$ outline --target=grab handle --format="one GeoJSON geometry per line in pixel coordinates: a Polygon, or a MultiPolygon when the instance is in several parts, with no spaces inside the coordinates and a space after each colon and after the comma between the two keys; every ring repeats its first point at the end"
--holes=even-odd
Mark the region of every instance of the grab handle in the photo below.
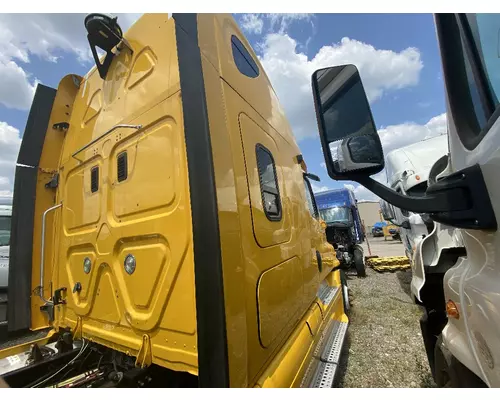
{"type": "Polygon", "coordinates": [[[73,153],[72,156],[74,159],[77,154],[91,146],[99,140],[106,136],[115,130],[120,128],[124,128],[135,129],[137,130],[142,128],[142,125],[119,124],[114,126],[110,129],[90,142],[73,153]]]}
{"type": "Polygon", "coordinates": [[[45,253],[44,249],[45,241],[45,236],[46,218],[48,213],[62,206],[62,203],[60,203],[47,209],[43,214],[42,219],[41,245],[40,266],[40,278],[39,293],[39,297],[46,303],[52,304],[52,301],[45,299],[43,294],[44,286],[44,257],[45,253]]]}

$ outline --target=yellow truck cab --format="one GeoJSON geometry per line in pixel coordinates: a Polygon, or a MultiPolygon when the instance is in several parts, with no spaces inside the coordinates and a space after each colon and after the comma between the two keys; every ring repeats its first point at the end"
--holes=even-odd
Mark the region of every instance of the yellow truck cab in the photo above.
{"type": "Polygon", "coordinates": [[[8,312],[9,338],[32,332],[20,340],[6,340],[0,347],[0,358],[20,354],[19,361],[0,371],[10,386],[148,386],[255,387],[331,387],[348,324],[338,260],[318,216],[307,167],[272,86],[254,51],[230,15],[205,14],[144,14],[123,36],[116,20],[95,13],[85,19],[89,42],[106,50],[86,76],[67,75],[55,90],[38,84],[19,156],[15,182],[8,312]]]}

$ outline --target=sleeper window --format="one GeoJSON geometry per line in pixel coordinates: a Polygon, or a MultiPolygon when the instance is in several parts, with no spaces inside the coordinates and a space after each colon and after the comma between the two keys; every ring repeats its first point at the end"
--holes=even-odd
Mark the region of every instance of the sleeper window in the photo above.
{"type": "Polygon", "coordinates": [[[262,198],[263,208],[266,215],[269,220],[276,221],[281,219],[281,203],[276,171],[274,160],[269,150],[261,145],[256,145],[256,157],[259,175],[260,186],[262,198]]]}
{"type": "Polygon", "coordinates": [[[233,35],[231,39],[232,49],[234,61],[238,69],[242,74],[251,78],[256,78],[259,74],[259,69],[256,63],[248,51],[243,44],[237,37],[233,35]]]}

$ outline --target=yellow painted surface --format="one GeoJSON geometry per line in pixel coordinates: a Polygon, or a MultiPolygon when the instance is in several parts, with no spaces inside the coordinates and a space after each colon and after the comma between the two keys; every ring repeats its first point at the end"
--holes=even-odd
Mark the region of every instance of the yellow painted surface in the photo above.
{"type": "Polygon", "coordinates": [[[21,353],[26,352],[30,350],[31,346],[37,344],[38,346],[42,346],[48,343],[49,341],[56,332],[53,328],[47,332],[46,335],[38,339],[20,343],[0,350],[0,359],[3,359],[7,357],[17,355],[21,353]]]}
{"type": "MultiPolygon", "coordinates": [[[[323,331],[331,322],[335,320],[348,323],[348,319],[343,310],[342,295],[339,290],[336,296],[327,309],[322,315],[316,303],[311,306],[294,331],[266,369],[261,375],[254,386],[265,388],[276,388],[299,387],[307,369],[312,361],[314,366],[313,354],[323,331]]],[[[337,271],[332,274],[338,274],[337,271]]]]}
{"type": "Polygon", "coordinates": [[[64,146],[60,169],[61,175],[57,201],[63,203],[54,288],[67,287],[67,305],[57,307],[57,325],[75,328],[80,320],[83,337],[139,357],[141,364],[155,363],[165,367],[197,374],[196,319],[191,215],[187,167],[174,21],[163,14],[144,15],[125,35],[134,53],[124,50],[116,57],[104,82],[94,68],[83,80],[74,105],[64,146]],[[72,157],[75,152],[117,124],[143,125],[141,129],[119,128],[72,157]],[[118,183],[117,168],[117,155],[127,152],[127,179],[118,183]],[[136,261],[136,270],[130,275],[124,270],[124,259],[131,253],[136,261]],[[96,166],[99,170],[99,189],[92,194],[90,172],[96,166]],[[83,263],[86,256],[93,262],[90,273],[84,273],[83,263]],[[79,292],[72,292],[78,282],[83,289],[79,292]]]}
{"type": "MultiPolygon", "coordinates": [[[[197,342],[191,210],[183,120],[197,116],[183,115],[179,79],[174,22],[166,14],[144,15],[125,35],[134,52],[123,51],[115,59],[105,81],[101,80],[95,69],[84,77],[72,106],[59,164],[60,182],[52,204],[63,203],[53,223],[58,226],[46,249],[51,259],[52,288],[67,287],[66,304],[56,306],[56,327],[69,326],[88,339],[137,357],[140,364],[154,363],[169,368],[197,374],[197,342]],[[140,129],[119,128],[73,157],[74,153],[117,124],[142,124],[140,129]],[[118,183],[117,156],[126,150],[128,157],[127,179],[118,183]],[[131,276],[124,271],[124,260],[129,253],[134,255],[138,266],[131,276]],[[90,185],[90,170],[99,167],[99,189],[93,194],[90,185]],[[84,273],[83,263],[86,256],[93,262],[90,273],[84,273]],[[81,292],[72,292],[77,282],[82,285],[81,292]]],[[[210,128],[217,196],[223,273],[230,383],[234,387],[273,386],[297,386],[310,359],[311,349],[321,335],[328,319],[345,320],[340,292],[327,308],[317,298],[320,283],[340,286],[339,273],[330,271],[339,264],[332,246],[328,244],[320,221],[311,215],[307,204],[302,165],[296,161],[300,150],[270,82],[247,41],[230,15],[203,14],[198,16],[198,30],[210,128]],[[255,149],[259,143],[272,152],[275,162],[282,209],[281,221],[269,221],[263,211],[255,149]],[[233,63],[231,35],[238,36],[257,62],[261,74],[254,79],[242,75],[233,63]],[[317,253],[322,257],[322,267],[318,265],[317,253]]]]}
{"type": "MultiPolygon", "coordinates": [[[[67,75],[59,82],[47,129],[38,170],[34,216],[33,250],[32,255],[32,293],[40,284],[40,263],[42,216],[45,211],[56,204],[56,193],[54,189],[46,189],[45,185],[59,169],[62,146],[66,136],[66,132],[52,128],[55,123],[70,122],[71,112],[78,90],[78,84],[82,78],[75,75],[67,75]]],[[[54,261],[58,250],[56,237],[60,223],[60,208],[47,215],[46,224],[45,247],[44,295],[47,300],[51,296],[50,287],[55,272],[54,261]]],[[[39,310],[43,303],[39,296],[32,294],[31,299],[31,329],[36,330],[50,326],[47,314],[39,310]]]]}
{"type": "MultiPolygon", "coordinates": [[[[320,221],[311,216],[306,201],[302,165],[295,160],[300,151],[274,91],[263,69],[245,38],[230,15],[210,15],[198,15],[198,35],[202,53],[203,69],[213,153],[220,226],[229,357],[230,381],[232,387],[253,387],[272,367],[275,374],[273,382],[278,386],[292,382],[302,366],[308,346],[321,334],[322,328],[316,327],[316,335],[312,336],[306,322],[306,313],[312,306],[316,313],[321,312],[315,302],[320,282],[326,278],[333,267],[338,265],[333,247],[327,243],[320,221]],[[257,142],[271,151],[275,161],[282,208],[281,221],[269,221],[263,211],[255,150],[257,142]],[[252,54],[259,67],[260,75],[255,78],[246,77],[239,72],[234,63],[231,46],[231,35],[236,35],[252,54]],[[322,255],[322,272],[318,267],[316,251],[322,255]]],[[[341,295],[330,307],[343,310],[341,295]]],[[[340,285],[339,277],[330,279],[340,285]]],[[[314,328],[315,314],[310,321],[314,328]]]]}

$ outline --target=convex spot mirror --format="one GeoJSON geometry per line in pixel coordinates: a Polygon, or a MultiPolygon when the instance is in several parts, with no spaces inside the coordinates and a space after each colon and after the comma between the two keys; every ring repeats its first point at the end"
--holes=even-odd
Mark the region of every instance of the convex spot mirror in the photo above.
{"type": "Polygon", "coordinates": [[[392,222],[392,220],[397,218],[396,217],[394,211],[392,207],[389,203],[384,200],[380,200],[379,204],[382,212],[383,220],[392,222]]]}
{"type": "Polygon", "coordinates": [[[323,151],[328,172],[330,177],[337,180],[352,180],[356,177],[367,176],[380,172],[384,167],[384,158],[380,139],[377,133],[368,100],[357,69],[354,65],[344,65],[317,70],[312,76],[312,85],[318,125],[323,151]]]}

